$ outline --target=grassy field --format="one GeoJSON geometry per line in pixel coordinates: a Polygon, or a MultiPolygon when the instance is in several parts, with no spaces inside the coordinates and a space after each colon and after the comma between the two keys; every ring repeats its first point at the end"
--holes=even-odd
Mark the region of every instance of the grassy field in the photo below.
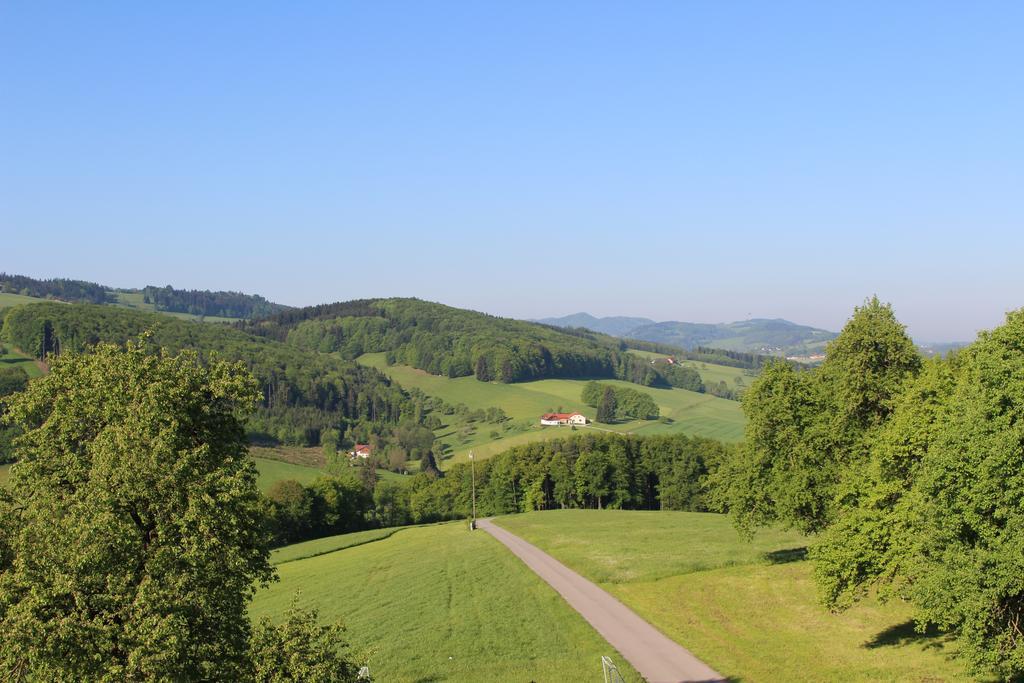
{"type": "Polygon", "coordinates": [[[258,457],[254,457],[258,471],[257,486],[264,492],[268,491],[273,484],[281,480],[290,479],[295,480],[304,485],[311,484],[316,478],[325,474],[321,469],[258,457]]]}
{"type": "Polygon", "coordinates": [[[0,309],[6,308],[22,304],[45,302],[49,300],[28,296],[24,296],[19,294],[5,293],[0,293],[0,309]]]}
{"type": "MultiPolygon", "coordinates": [[[[322,465],[324,459],[320,455],[320,449],[308,449],[292,447],[274,448],[264,448],[252,446],[249,451],[256,463],[258,472],[257,485],[264,493],[279,480],[288,479],[296,480],[304,485],[310,484],[318,477],[329,474],[322,465]]],[[[403,483],[411,482],[411,476],[400,474],[378,468],[377,473],[378,480],[392,481],[403,483]]]]}
{"type": "MultiPolygon", "coordinates": [[[[406,366],[387,366],[383,354],[367,354],[359,358],[359,362],[379,369],[404,387],[414,387],[452,404],[464,403],[471,408],[501,407],[519,428],[508,432],[499,426],[479,425],[475,434],[465,440],[457,439],[452,425],[437,431],[438,440],[450,446],[452,457],[444,463],[464,461],[470,450],[484,458],[521,443],[567,435],[570,431],[563,427],[542,428],[537,424],[542,413],[554,410],[579,411],[593,420],[597,412],[579,400],[585,380],[547,380],[510,384],[480,382],[472,377],[449,379],[406,366]],[[498,439],[491,436],[490,431],[499,431],[498,439]]],[[[612,425],[597,425],[593,427],[622,433],[653,434],[683,433],[737,442],[743,436],[744,418],[737,402],[679,389],[656,389],[614,380],[606,380],[609,384],[636,389],[651,395],[668,421],[633,421],[612,425]]]]}
{"type": "Polygon", "coordinates": [[[317,556],[379,540],[389,537],[404,527],[391,527],[350,533],[306,541],[277,549],[271,552],[271,563],[276,565],[317,556]]]}
{"type": "MultiPolygon", "coordinates": [[[[725,381],[728,386],[741,388],[749,386],[755,375],[750,371],[740,368],[692,360],[680,360],[679,365],[686,367],[691,367],[699,373],[705,385],[714,384],[725,381]]],[[[652,360],[663,359],[669,356],[666,354],[630,349],[628,353],[652,360]]]]}
{"type": "Polygon", "coordinates": [[[0,366],[7,367],[19,367],[25,371],[30,378],[42,376],[43,371],[38,362],[30,356],[15,350],[9,346],[0,344],[0,366]]]}
{"type": "Polygon", "coordinates": [[[322,620],[344,619],[348,636],[355,645],[373,649],[368,663],[374,680],[403,682],[452,681],[601,681],[600,655],[610,655],[630,682],[641,680],[625,661],[550,588],[488,534],[468,531],[462,522],[404,529],[389,538],[277,566],[281,580],[258,593],[251,610],[254,617],[280,618],[298,590],[300,607],[318,607],[322,620]]]}
{"type": "Polygon", "coordinates": [[[882,604],[870,599],[843,614],[830,614],[816,602],[810,563],[802,559],[803,538],[794,533],[768,531],[758,534],[750,544],[739,537],[723,516],[697,513],[569,510],[500,517],[496,522],[540,547],[600,585],[723,674],[741,681],[970,681],[962,665],[951,658],[956,648],[944,635],[915,635],[909,609],[901,603],[882,604]]]}

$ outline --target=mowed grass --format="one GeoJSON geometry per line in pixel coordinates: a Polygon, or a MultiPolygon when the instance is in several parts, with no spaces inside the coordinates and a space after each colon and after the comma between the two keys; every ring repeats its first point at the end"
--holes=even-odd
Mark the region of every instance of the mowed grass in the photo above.
{"type": "Polygon", "coordinates": [[[316,539],[279,548],[271,552],[271,563],[276,565],[297,560],[309,558],[387,538],[404,527],[390,527],[392,528],[375,529],[338,535],[316,539]]]}
{"type": "MultiPolygon", "coordinates": [[[[476,434],[463,443],[455,439],[451,429],[437,430],[438,439],[452,446],[453,456],[443,464],[465,461],[470,450],[483,459],[515,445],[567,435],[572,431],[565,427],[539,427],[539,415],[552,410],[579,411],[592,420],[597,410],[583,404],[580,398],[586,380],[553,379],[511,384],[478,382],[474,377],[450,378],[432,375],[408,366],[387,366],[384,354],[366,354],[358,359],[360,363],[377,368],[406,388],[414,387],[451,404],[463,403],[472,409],[496,406],[502,408],[513,421],[530,423],[529,429],[506,432],[498,425],[478,424],[476,434]],[[491,430],[500,433],[497,439],[490,436],[491,430]]],[[[682,433],[733,442],[741,440],[745,422],[739,403],[704,394],[678,389],[657,389],[615,380],[601,380],[615,386],[631,388],[650,394],[658,405],[662,416],[669,418],[668,422],[636,420],[612,425],[594,425],[590,428],[633,434],[663,434],[682,433]]]]}
{"type": "Polygon", "coordinates": [[[797,549],[807,542],[798,534],[773,530],[758,533],[750,543],[742,539],[723,516],[702,513],[569,510],[543,512],[501,517],[495,521],[599,584],[661,630],[730,679],[746,681],[971,681],[962,664],[954,659],[955,646],[946,636],[915,634],[908,605],[896,602],[883,604],[872,598],[841,614],[831,614],[817,603],[810,564],[797,549]]]}
{"type": "Polygon", "coordinates": [[[373,650],[368,662],[373,680],[402,682],[425,681],[601,681],[600,656],[611,655],[628,681],[640,681],[639,676],[598,634],[549,587],[487,533],[468,531],[463,522],[404,529],[389,538],[277,566],[280,581],[257,593],[251,611],[253,617],[281,618],[298,590],[298,606],[319,609],[322,620],[342,619],[348,628],[347,636],[354,645],[373,650]]]}

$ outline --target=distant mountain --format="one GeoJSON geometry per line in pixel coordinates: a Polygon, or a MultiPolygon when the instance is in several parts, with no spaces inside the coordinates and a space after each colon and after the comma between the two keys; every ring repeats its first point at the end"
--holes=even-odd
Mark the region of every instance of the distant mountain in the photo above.
{"type": "Polygon", "coordinates": [[[729,323],[711,324],[673,321],[657,322],[642,318],[618,317],[597,318],[585,312],[563,317],[542,319],[536,322],[563,327],[580,327],[615,336],[672,345],[690,350],[700,347],[712,347],[726,350],[790,356],[809,356],[822,352],[826,343],[835,337],[836,333],[795,323],[781,319],[754,319],[729,323]]]}
{"type": "Polygon", "coordinates": [[[533,321],[543,324],[564,328],[576,327],[623,338],[628,332],[643,326],[655,324],[655,321],[646,318],[621,316],[598,318],[587,313],[583,312],[557,318],[547,318],[533,321]]]}

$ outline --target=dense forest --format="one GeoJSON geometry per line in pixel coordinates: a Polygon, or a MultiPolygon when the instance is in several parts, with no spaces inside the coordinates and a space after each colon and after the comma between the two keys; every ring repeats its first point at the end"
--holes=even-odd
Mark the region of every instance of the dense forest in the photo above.
{"type": "Polygon", "coordinates": [[[1008,314],[1005,325],[981,334],[974,344],[945,358],[923,360],[890,307],[872,299],[858,309],[830,347],[823,365],[807,370],[780,363],[768,365],[743,397],[748,422],[745,441],[710,478],[716,501],[730,510],[742,531],[780,523],[815,535],[810,551],[823,604],[834,610],[846,609],[868,593],[911,603],[919,629],[934,626],[958,636],[962,653],[979,672],[993,672],[1008,679],[1024,674],[1024,534],[1024,310],[1008,314]]]}
{"type": "Polygon", "coordinates": [[[244,363],[259,380],[262,399],[255,415],[249,420],[250,438],[258,442],[318,445],[325,429],[377,431],[423,414],[413,400],[381,373],[338,358],[317,353],[227,327],[187,321],[166,316],[110,306],[48,304],[42,303],[11,308],[5,317],[2,334],[11,344],[38,358],[67,351],[81,351],[99,342],[123,343],[148,332],[148,344],[170,350],[196,349],[204,359],[213,356],[244,363]]]}
{"type": "Polygon", "coordinates": [[[589,332],[567,331],[537,324],[503,318],[414,299],[386,299],[353,301],[286,311],[265,319],[236,323],[239,329],[314,351],[333,353],[351,359],[368,352],[387,352],[388,362],[408,365],[439,375],[451,377],[473,376],[482,381],[516,382],[547,378],[616,378],[645,385],[670,385],[671,381],[645,360],[628,353],[619,340],[589,332]]]}
{"type": "Polygon", "coordinates": [[[164,287],[147,286],[142,290],[144,303],[153,304],[157,311],[177,312],[200,316],[209,316],[247,319],[271,316],[288,308],[268,301],[262,296],[229,291],[183,290],[175,289],[168,285],[164,287]]]}
{"type": "Polygon", "coordinates": [[[103,304],[113,300],[113,294],[105,287],[95,283],[83,281],[59,278],[51,279],[37,279],[25,276],[0,272],[0,292],[17,294],[46,299],[54,299],[67,302],[103,304]]]}

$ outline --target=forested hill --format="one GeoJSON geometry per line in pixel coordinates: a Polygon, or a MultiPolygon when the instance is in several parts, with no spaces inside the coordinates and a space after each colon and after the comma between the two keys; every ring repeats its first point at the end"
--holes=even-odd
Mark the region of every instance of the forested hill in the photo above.
{"type": "Polygon", "coordinates": [[[111,304],[156,311],[219,318],[257,318],[272,315],[288,309],[289,307],[271,302],[259,295],[230,291],[186,290],[173,288],[169,285],[163,287],[147,286],[142,289],[119,289],[91,282],[61,278],[49,279],[40,279],[0,272],[0,293],[13,294],[36,298],[76,303],[111,304]]]}
{"type": "Polygon", "coordinates": [[[288,309],[286,306],[270,302],[261,296],[229,291],[183,290],[174,289],[170,285],[163,287],[147,286],[142,291],[144,303],[153,305],[157,311],[179,312],[199,316],[209,316],[247,319],[269,316],[288,309]]]}
{"type": "Polygon", "coordinates": [[[293,444],[317,445],[324,428],[362,429],[364,433],[375,425],[394,424],[422,413],[407,394],[377,371],[344,360],[221,325],[211,325],[112,306],[41,303],[14,307],[5,314],[1,336],[8,342],[40,359],[67,351],[81,351],[99,342],[122,343],[150,331],[152,344],[173,351],[195,349],[204,357],[216,352],[223,359],[244,361],[261,383],[264,397],[255,416],[249,422],[254,439],[293,444]]]}
{"type": "Polygon", "coordinates": [[[590,333],[561,330],[538,324],[503,318],[414,299],[385,299],[352,301],[292,310],[262,320],[236,323],[237,328],[311,350],[335,353],[351,360],[367,352],[386,352],[389,362],[408,365],[439,375],[454,377],[474,375],[481,381],[519,382],[545,378],[618,378],[648,385],[673,383],[648,362],[625,352],[625,346],[617,340],[590,333]]]}
{"type": "Polygon", "coordinates": [[[110,289],[99,284],[90,282],[60,278],[50,279],[37,279],[21,275],[17,275],[0,272],[0,292],[44,299],[53,299],[69,302],[79,302],[101,304],[114,301],[114,296],[110,289]]]}

